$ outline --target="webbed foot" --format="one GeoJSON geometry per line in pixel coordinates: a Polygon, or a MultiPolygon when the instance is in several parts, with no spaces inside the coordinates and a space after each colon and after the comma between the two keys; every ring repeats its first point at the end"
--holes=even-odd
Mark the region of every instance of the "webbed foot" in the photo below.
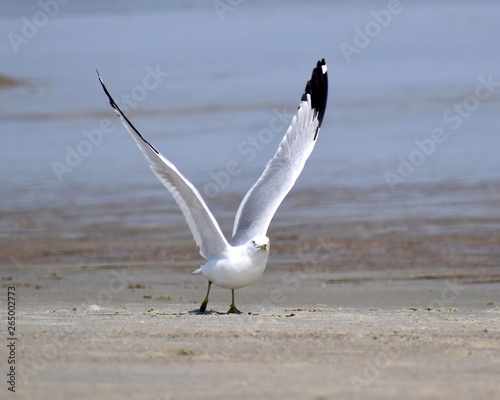
{"type": "Polygon", "coordinates": [[[202,303],[199,310],[200,312],[201,313],[205,313],[208,302],[208,301],[206,298],[202,303]]]}
{"type": "Polygon", "coordinates": [[[210,288],[211,288],[212,283],[209,279],[208,283],[208,287],[206,296],[201,305],[199,310],[200,312],[201,313],[205,313],[206,309],[209,299],[210,288]]]}
{"type": "Polygon", "coordinates": [[[232,289],[232,302],[230,308],[227,313],[228,314],[242,314],[242,312],[236,308],[234,298],[234,289],[232,289]]]}
{"type": "Polygon", "coordinates": [[[242,314],[242,312],[236,308],[236,307],[233,303],[230,308],[227,312],[227,314],[242,314]]]}

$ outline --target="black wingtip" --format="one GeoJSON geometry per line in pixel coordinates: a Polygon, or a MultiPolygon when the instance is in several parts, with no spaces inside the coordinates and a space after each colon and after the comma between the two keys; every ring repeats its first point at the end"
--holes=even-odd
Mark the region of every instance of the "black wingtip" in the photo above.
{"type": "Polygon", "coordinates": [[[119,108],[109,92],[106,87],[97,69],[96,68],[96,72],[100,83],[103,90],[108,98],[108,100],[110,104],[115,110],[121,114],[123,114],[119,108]]]}
{"type": "Polygon", "coordinates": [[[325,112],[327,103],[328,91],[328,81],[327,66],[324,58],[317,62],[317,66],[313,69],[311,78],[307,83],[301,100],[306,102],[308,93],[310,95],[312,108],[316,111],[319,123],[314,138],[316,140],[325,112]]]}
{"type": "Polygon", "coordinates": [[[160,154],[142,135],[135,127],[127,117],[116,103],[106,87],[99,73],[96,68],[99,81],[101,85],[103,90],[108,98],[109,102],[112,107],[116,112],[118,116],[122,118],[122,121],[125,121],[130,127],[155,153],[160,154]]]}

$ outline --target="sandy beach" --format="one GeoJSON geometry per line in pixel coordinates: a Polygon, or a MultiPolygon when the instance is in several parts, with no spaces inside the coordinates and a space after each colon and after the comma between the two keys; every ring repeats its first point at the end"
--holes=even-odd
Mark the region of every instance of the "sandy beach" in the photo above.
{"type": "Polygon", "coordinates": [[[499,71],[500,3],[489,1],[420,2],[416,1],[324,2],[174,1],[86,1],[3,1],[0,17],[0,119],[2,127],[0,161],[0,399],[216,399],[427,399],[484,400],[500,399],[500,198],[499,71]],[[191,273],[203,263],[185,220],[171,196],[150,171],[148,164],[110,107],[96,76],[96,67],[111,93],[140,132],[198,188],[228,239],[239,202],[260,175],[285,134],[317,59],[328,62],[329,98],[318,142],[297,182],[276,213],[268,232],[272,247],[266,271],[256,283],[236,291],[236,304],[244,315],[227,315],[232,292],[213,286],[206,315],[197,312],[206,292],[206,280],[191,273]]]}
{"type": "MultiPolygon", "coordinates": [[[[269,273],[256,285],[237,292],[238,306],[248,314],[238,316],[223,314],[229,303],[229,291],[215,289],[209,307],[212,311],[204,316],[193,312],[204,294],[204,284],[171,268],[158,265],[99,268],[51,268],[52,273],[34,285],[27,282],[8,282],[17,287],[18,301],[18,369],[16,397],[21,399],[52,398],[121,399],[198,399],[215,398],[275,399],[384,398],[437,399],[450,396],[457,399],[494,399],[499,393],[500,325],[498,299],[500,277],[404,276],[385,273],[377,280],[348,275],[322,274],[302,282],[297,290],[287,294],[285,304],[274,305],[269,294],[283,286],[281,274],[269,273]],[[146,273],[152,278],[149,282],[141,277],[146,273]]],[[[35,271],[28,269],[20,275],[34,275],[35,271]]],[[[2,342],[8,341],[3,332],[2,342]]]]}
{"type": "MultiPolygon", "coordinates": [[[[3,262],[12,266],[2,270],[2,298],[5,305],[8,286],[17,288],[17,398],[159,399],[260,398],[278,399],[381,398],[440,399],[451,396],[457,399],[494,399],[500,392],[500,276],[498,265],[500,235],[488,227],[497,225],[499,220],[462,217],[325,223],[325,218],[310,218],[310,223],[287,227],[279,225],[271,230],[272,256],[264,276],[257,283],[236,292],[237,305],[245,315],[224,315],[230,303],[230,291],[214,287],[206,315],[196,312],[206,291],[204,278],[191,274],[201,261],[186,227],[172,228],[114,229],[112,233],[88,227],[83,217],[74,238],[55,235],[37,235],[36,227],[42,213],[24,213],[17,221],[26,232],[24,240],[1,240],[3,262]],[[418,227],[436,228],[436,234],[421,232],[418,227]]],[[[288,207],[294,208],[306,194],[298,192],[288,207]]],[[[2,344],[9,341],[5,332],[1,333],[2,344]]]]}

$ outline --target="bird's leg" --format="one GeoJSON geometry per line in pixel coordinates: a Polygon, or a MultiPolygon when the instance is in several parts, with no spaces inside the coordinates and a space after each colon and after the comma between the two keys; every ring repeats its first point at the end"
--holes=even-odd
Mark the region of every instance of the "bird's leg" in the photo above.
{"type": "Polygon", "coordinates": [[[202,313],[204,313],[206,309],[208,302],[209,298],[209,294],[212,283],[209,279],[208,284],[208,288],[206,296],[201,305],[199,311],[202,313]]]}
{"type": "Polygon", "coordinates": [[[228,310],[227,314],[242,314],[242,312],[236,308],[234,298],[234,289],[232,289],[232,303],[229,310],[228,310]]]}

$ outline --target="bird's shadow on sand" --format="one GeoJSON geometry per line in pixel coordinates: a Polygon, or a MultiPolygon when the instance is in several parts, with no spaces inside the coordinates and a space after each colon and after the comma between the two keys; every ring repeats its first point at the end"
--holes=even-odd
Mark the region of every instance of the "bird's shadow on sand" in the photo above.
{"type": "Polygon", "coordinates": [[[188,314],[193,315],[203,315],[207,316],[212,315],[229,315],[225,312],[220,312],[212,310],[207,310],[203,312],[198,309],[193,310],[189,311],[188,310],[188,314]]]}
{"type": "Polygon", "coordinates": [[[191,315],[203,315],[207,316],[212,315],[255,315],[255,314],[248,312],[249,313],[234,314],[236,313],[221,312],[213,310],[206,310],[205,312],[201,312],[199,309],[195,309],[195,310],[188,311],[188,314],[191,315]]]}

